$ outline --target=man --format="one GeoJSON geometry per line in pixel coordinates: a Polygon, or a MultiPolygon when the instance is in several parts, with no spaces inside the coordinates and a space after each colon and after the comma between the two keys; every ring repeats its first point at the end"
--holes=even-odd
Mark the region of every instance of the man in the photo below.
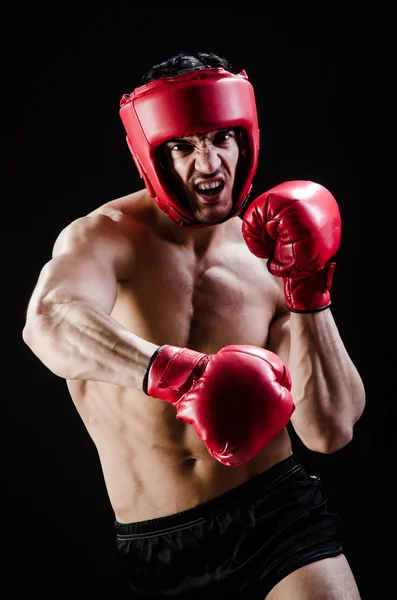
{"type": "Polygon", "coordinates": [[[132,156],[146,187],[110,202],[68,225],[56,240],[52,259],[43,267],[29,303],[23,337],[32,350],[53,373],[65,379],[77,409],[97,449],[115,519],[118,552],[135,597],[216,598],[221,597],[278,600],[358,600],[360,595],[339,539],[337,516],[329,513],[319,478],[307,474],[293,453],[287,426],[290,421],[301,441],[314,452],[331,453],[348,444],[366,403],[362,381],[345,349],[331,313],[331,281],[342,228],[336,199],[320,184],[304,181],[284,182],[248,203],[258,162],[259,133],[253,88],[245,72],[234,73],[225,59],[213,53],[179,54],[151,69],[133,93],[122,98],[120,112],[132,156]]]}

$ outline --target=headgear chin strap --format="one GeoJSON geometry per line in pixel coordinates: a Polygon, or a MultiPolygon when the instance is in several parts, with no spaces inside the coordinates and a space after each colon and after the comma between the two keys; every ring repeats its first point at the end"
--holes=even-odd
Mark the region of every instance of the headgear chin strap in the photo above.
{"type": "Polygon", "coordinates": [[[120,102],[120,116],[127,134],[127,143],[139,172],[150,195],[158,205],[174,222],[183,227],[200,227],[208,226],[197,221],[189,207],[179,200],[169,187],[166,182],[156,155],[157,149],[165,142],[172,139],[218,129],[240,128],[245,132],[243,151],[244,156],[243,165],[244,172],[241,178],[241,186],[235,198],[232,210],[227,218],[240,214],[247,202],[252,188],[252,181],[257,169],[259,144],[259,134],[257,112],[254,91],[245,71],[233,74],[221,68],[211,68],[191,71],[174,77],[160,78],[137,88],[130,94],[123,95],[120,102]]]}

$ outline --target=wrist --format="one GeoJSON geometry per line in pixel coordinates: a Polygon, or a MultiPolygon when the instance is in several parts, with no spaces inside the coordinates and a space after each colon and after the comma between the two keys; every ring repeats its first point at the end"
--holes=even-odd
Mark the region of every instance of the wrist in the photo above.
{"type": "Polygon", "coordinates": [[[325,265],[309,276],[300,278],[294,277],[287,277],[283,278],[285,302],[287,307],[291,312],[306,313],[322,311],[328,308],[331,304],[330,290],[332,285],[332,278],[335,266],[334,262],[325,264],[325,265]]]}
{"type": "Polygon", "coordinates": [[[186,348],[182,348],[169,345],[162,345],[157,348],[151,357],[146,368],[142,388],[146,395],[165,400],[174,405],[186,391],[190,388],[195,377],[195,370],[200,362],[200,368],[207,364],[208,360],[207,356],[195,351],[186,348]]]}
{"type": "Polygon", "coordinates": [[[143,379],[142,388],[144,392],[146,395],[150,395],[148,392],[148,385],[149,373],[152,365],[158,355],[165,347],[165,345],[164,345],[157,347],[157,348],[151,356],[145,370],[143,379]]]}

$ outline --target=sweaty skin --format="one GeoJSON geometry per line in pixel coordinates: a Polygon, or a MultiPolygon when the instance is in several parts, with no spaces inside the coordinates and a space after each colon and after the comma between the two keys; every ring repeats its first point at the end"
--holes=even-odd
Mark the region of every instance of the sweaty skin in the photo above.
{"type": "MultiPolygon", "coordinates": [[[[67,226],[55,243],[52,260],[43,267],[29,303],[23,337],[31,349],[52,372],[66,380],[73,401],[97,449],[115,519],[125,523],[155,518],[182,511],[212,498],[255,476],[292,454],[291,440],[285,428],[252,461],[238,468],[225,467],[212,458],[192,427],[176,419],[173,405],[146,395],[141,388],[147,363],[159,345],[168,344],[211,354],[230,344],[249,344],[271,349],[289,366],[293,383],[292,391],[296,408],[291,420],[296,432],[309,449],[330,453],[350,442],[353,426],[363,410],[362,382],[343,345],[329,309],[315,314],[296,315],[286,310],[282,281],[269,273],[265,260],[255,257],[245,245],[238,216],[216,225],[194,230],[178,227],[161,211],[145,189],[110,202],[67,226]]],[[[164,161],[181,187],[185,184],[191,208],[208,224],[228,214],[238,149],[232,137],[214,134],[206,137],[167,145],[164,161]],[[207,175],[213,181],[221,181],[223,188],[213,206],[194,191],[207,175]]]]}
{"type": "MultiPolygon", "coordinates": [[[[228,344],[252,344],[266,347],[269,336],[269,324],[277,315],[286,317],[281,287],[262,262],[249,252],[241,235],[241,220],[236,218],[205,232],[196,232],[197,245],[178,229],[173,239],[166,219],[145,192],[139,192],[110,203],[72,225],[63,233],[54,250],[55,260],[44,275],[43,283],[59,276],[63,281],[69,263],[63,262],[63,253],[76,253],[78,258],[71,261],[82,287],[73,278],[76,295],[95,293],[103,307],[117,323],[140,338],[146,356],[137,366],[135,353],[130,350],[131,360],[118,369],[113,350],[105,361],[109,370],[115,365],[114,381],[120,380],[124,385],[108,382],[76,379],[85,376],[80,370],[78,354],[88,351],[78,342],[62,350],[58,344],[68,344],[67,331],[77,319],[78,306],[60,304],[57,316],[47,316],[51,321],[63,315],[66,330],[54,342],[59,350],[48,353],[48,361],[57,361],[57,352],[76,353],[74,379],[68,379],[67,384],[76,407],[98,451],[111,503],[118,521],[129,522],[159,517],[192,507],[234,487],[289,455],[292,446],[285,430],[248,465],[234,469],[221,465],[211,457],[192,427],[175,418],[175,408],[166,402],[148,397],[141,389],[145,367],[151,355],[159,345],[166,344],[193,348],[204,353],[215,353],[228,344]],[[111,275],[99,273],[97,264],[113,253],[116,257],[117,281],[111,275]],[[107,286],[103,297],[98,296],[98,290],[107,286]]],[[[85,323],[82,332],[92,331],[97,355],[92,357],[94,370],[101,361],[101,341],[93,323],[85,323]]],[[[57,302],[56,298],[49,299],[42,289],[43,306],[48,302],[57,302]]],[[[51,362],[49,366],[55,372],[63,368],[51,362]]],[[[129,351],[119,347],[121,353],[129,351]]]]}

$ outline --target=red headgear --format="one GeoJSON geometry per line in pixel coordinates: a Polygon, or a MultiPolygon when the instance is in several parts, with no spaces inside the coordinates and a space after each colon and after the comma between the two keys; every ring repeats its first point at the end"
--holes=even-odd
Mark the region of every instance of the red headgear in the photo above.
{"type": "Polygon", "coordinates": [[[139,172],[150,195],[164,212],[177,224],[184,227],[200,227],[205,225],[197,221],[188,206],[175,196],[166,183],[156,156],[156,150],[165,142],[172,139],[217,129],[240,128],[245,132],[242,143],[244,172],[239,190],[229,217],[237,215],[243,210],[251,191],[253,178],[257,168],[259,144],[259,130],[254,90],[245,72],[233,74],[221,68],[208,68],[192,71],[173,77],[160,78],[137,88],[130,94],[123,95],[120,102],[120,116],[127,133],[127,143],[139,172]]]}

